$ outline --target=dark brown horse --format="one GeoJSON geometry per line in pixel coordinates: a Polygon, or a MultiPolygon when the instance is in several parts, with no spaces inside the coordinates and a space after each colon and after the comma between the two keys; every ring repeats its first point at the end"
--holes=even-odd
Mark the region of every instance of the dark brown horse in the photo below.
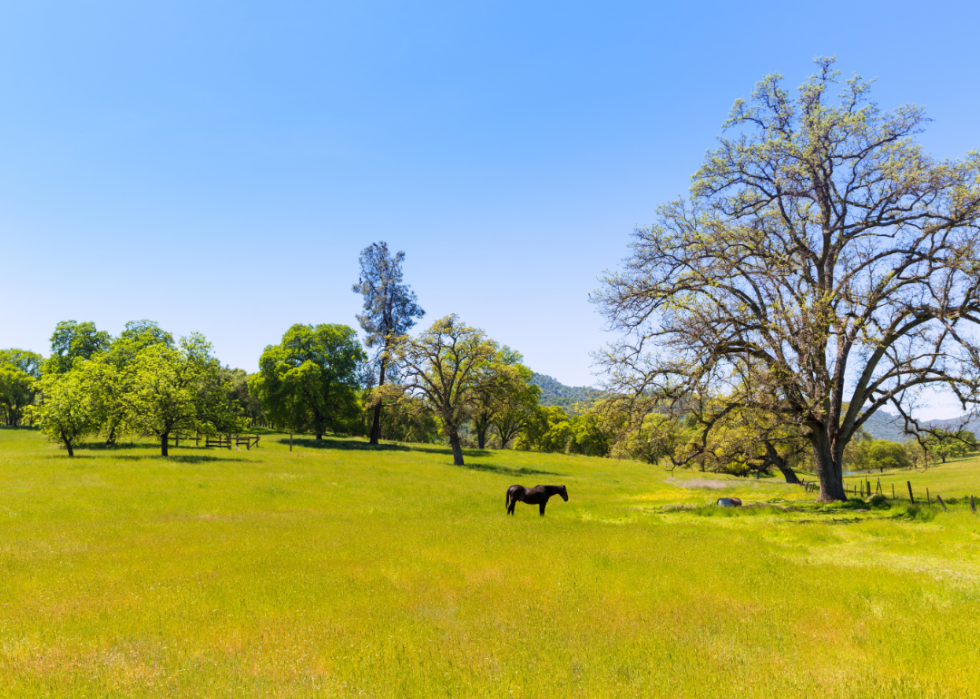
{"type": "Polygon", "coordinates": [[[513,485],[507,491],[506,495],[507,513],[513,515],[516,503],[520,501],[530,504],[538,504],[541,517],[545,514],[545,508],[550,497],[560,495],[567,503],[568,499],[567,488],[563,485],[539,485],[529,488],[519,485],[513,485]]]}

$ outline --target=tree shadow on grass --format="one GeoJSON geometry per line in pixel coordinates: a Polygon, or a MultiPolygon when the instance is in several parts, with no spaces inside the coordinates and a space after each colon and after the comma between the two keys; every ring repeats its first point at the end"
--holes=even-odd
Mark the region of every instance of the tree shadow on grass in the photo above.
{"type": "Polygon", "coordinates": [[[192,464],[212,462],[241,462],[245,459],[214,456],[210,455],[190,455],[172,454],[167,457],[163,457],[159,454],[138,456],[132,455],[121,455],[113,457],[120,460],[137,461],[153,459],[154,460],[163,460],[176,463],[185,463],[192,464]]]}
{"type": "Polygon", "coordinates": [[[465,464],[458,467],[472,470],[489,472],[515,476],[540,475],[565,475],[557,472],[527,468],[514,468],[493,464],[465,464]]]}
{"type": "MultiPolygon", "coordinates": [[[[367,442],[358,440],[336,439],[325,437],[320,440],[305,437],[299,438],[293,437],[293,446],[311,449],[329,449],[359,451],[411,451],[412,448],[401,444],[387,443],[376,445],[372,445],[367,442]]],[[[279,444],[288,446],[290,442],[289,437],[277,440],[279,444]]]]}

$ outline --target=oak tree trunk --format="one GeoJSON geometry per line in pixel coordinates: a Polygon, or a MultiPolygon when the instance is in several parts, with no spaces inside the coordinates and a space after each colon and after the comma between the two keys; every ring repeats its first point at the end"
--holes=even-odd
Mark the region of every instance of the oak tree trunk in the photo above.
{"type": "Polygon", "coordinates": [[[813,443],[817,474],[820,483],[819,502],[837,502],[846,501],[847,497],[843,483],[842,456],[837,454],[837,450],[832,449],[826,435],[816,435],[813,443]]]}
{"type": "Polygon", "coordinates": [[[168,447],[169,437],[169,433],[165,433],[161,435],[161,453],[163,457],[169,457],[168,447]]]}
{"type": "Polygon", "coordinates": [[[449,436],[451,446],[455,465],[459,466],[464,465],[463,455],[459,437],[457,432],[453,431],[449,436]]]}
{"type": "Polygon", "coordinates": [[[68,452],[69,457],[73,457],[74,453],[73,452],[73,448],[70,440],[64,437],[63,436],[63,441],[65,445],[68,452]]]}

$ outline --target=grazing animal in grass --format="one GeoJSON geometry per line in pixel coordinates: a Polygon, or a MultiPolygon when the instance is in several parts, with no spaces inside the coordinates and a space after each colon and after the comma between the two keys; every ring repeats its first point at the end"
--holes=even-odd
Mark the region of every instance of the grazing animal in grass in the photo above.
{"type": "Polygon", "coordinates": [[[506,495],[507,513],[513,516],[516,503],[520,501],[529,504],[538,504],[541,517],[545,514],[545,508],[549,499],[553,496],[558,495],[562,497],[565,502],[569,501],[565,485],[539,485],[529,488],[519,485],[513,485],[507,491],[506,495]]]}

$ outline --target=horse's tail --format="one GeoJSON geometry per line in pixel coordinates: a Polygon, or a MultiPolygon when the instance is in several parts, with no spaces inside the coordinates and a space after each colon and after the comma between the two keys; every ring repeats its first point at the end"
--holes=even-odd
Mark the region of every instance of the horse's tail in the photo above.
{"type": "Polygon", "coordinates": [[[509,487],[505,494],[505,508],[509,509],[510,501],[510,489],[509,487]]]}

